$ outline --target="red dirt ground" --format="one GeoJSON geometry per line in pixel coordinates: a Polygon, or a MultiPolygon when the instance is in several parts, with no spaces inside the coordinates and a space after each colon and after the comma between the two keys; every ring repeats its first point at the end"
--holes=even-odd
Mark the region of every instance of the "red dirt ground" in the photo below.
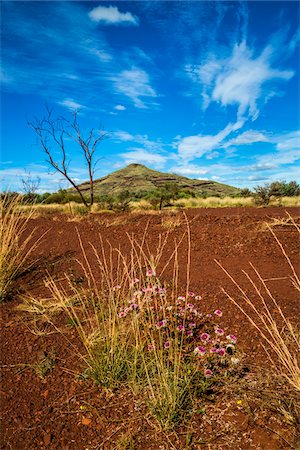
{"type": "MultiPolygon", "coordinates": [[[[148,414],[146,408],[129,393],[111,394],[90,381],[77,379],[76,373],[83,371],[82,363],[71,345],[78,345],[76,331],[70,328],[69,335],[70,344],[59,333],[37,335],[32,333],[32,323],[28,313],[17,311],[16,307],[21,301],[17,294],[1,306],[1,365],[2,369],[1,400],[1,449],[23,450],[44,449],[78,450],[107,449],[227,449],[238,450],[255,449],[274,450],[300,448],[296,428],[283,420],[283,416],[267,408],[261,408],[242,392],[233,392],[208,401],[205,413],[199,415],[177,429],[177,434],[162,432],[148,414]],[[52,371],[42,380],[32,368],[42,354],[53,350],[56,355],[56,363],[52,371]]],[[[264,222],[272,222],[274,218],[286,217],[287,210],[299,224],[300,210],[295,208],[269,208],[265,209],[245,208],[217,209],[195,209],[186,211],[191,233],[191,262],[190,289],[203,297],[198,306],[207,312],[219,309],[223,311],[222,323],[226,329],[238,336],[239,347],[245,354],[245,364],[250,368],[249,383],[251,383],[251,372],[261,371],[266,378],[270,365],[261,346],[261,340],[242,314],[221,291],[222,287],[237,296],[237,290],[215,262],[217,259],[250,294],[253,290],[241,272],[250,270],[250,261],[265,280],[269,278],[268,285],[286,316],[296,323],[300,316],[299,294],[290,281],[291,269],[271,233],[263,228],[264,222]]],[[[80,219],[63,216],[40,217],[30,221],[28,231],[35,229],[36,238],[48,231],[33,255],[39,262],[16,282],[20,292],[40,296],[47,295],[43,281],[47,272],[58,278],[67,272],[80,282],[81,273],[76,259],[82,259],[77,230],[86,248],[92,243],[100,250],[99,233],[107,247],[107,242],[127,253],[129,246],[127,234],[140,238],[146,229],[148,246],[155,249],[159,234],[169,232],[169,242],[162,260],[167,260],[173,249],[174,240],[178,241],[186,230],[186,219],[182,211],[175,215],[97,214],[80,219]]],[[[295,269],[299,269],[299,235],[293,225],[277,225],[273,229],[289,256],[295,269]]],[[[183,240],[179,253],[180,275],[179,284],[185,292],[186,273],[187,239],[183,240]]],[[[170,282],[173,274],[169,268],[164,275],[165,282],[170,282]]]]}

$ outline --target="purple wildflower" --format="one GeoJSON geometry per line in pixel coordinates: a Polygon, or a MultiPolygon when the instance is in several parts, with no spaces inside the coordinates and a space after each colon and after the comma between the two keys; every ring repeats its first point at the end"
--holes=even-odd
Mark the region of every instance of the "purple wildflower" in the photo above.
{"type": "Polygon", "coordinates": [[[114,291],[121,289],[121,285],[115,285],[113,288],[114,291]]]}
{"type": "Polygon", "coordinates": [[[208,333],[202,333],[200,337],[201,341],[203,342],[207,342],[209,340],[210,336],[208,333]]]}
{"type": "Polygon", "coordinates": [[[193,332],[190,330],[187,331],[187,336],[191,336],[189,337],[193,336],[193,332]]]}
{"type": "Polygon", "coordinates": [[[214,311],[214,314],[218,316],[219,317],[221,317],[223,314],[221,310],[218,309],[214,311]]]}
{"type": "Polygon", "coordinates": [[[196,327],[196,323],[194,322],[190,322],[189,325],[190,328],[192,328],[196,327]]]}
{"type": "Polygon", "coordinates": [[[135,310],[139,308],[138,304],[132,303],[130,305],[130,309],[133,310],[135,310]]]}
{"type": "Polygon", "coordinates": [[[148,277],[155,277],[156,275],[156,273],[154,269],[151,268],[147,270],[146,275],[148,277]]]}
{"type": "Polygon", "coordinates": [[[160,320],[162,321],[158,321],[156,324],[156,328],[159,329],[166,326],[166,320],[160,320]]]}
{"type": "Polygon", "coordinates": [[[226,339],[230,341],[231,341],[232,344],[236,344],[237,339],[235,335],[229,335],[225,337],[227,338],[226,339]]]}
{"type": "Polygon", "coordinates": [[[218,327],[217,329],[216,327],[215,333],[220,336],[224,334],[224,330],[222,328],[218,327]]]}
{"type": "Polygon", "coordinates": [[[120,319],[121,318],[124,318],[126,315],[125,311],[121,311],[119,314],[120,319]]]}
{"type": "Polygon", "coordinates": [[[185,329],[186,328],[182,325],[178,325],[180,326],[177,326],[177,330],[180,331],[184,331],[185,329]]]}
{"type": "Polygon", "coordinates": [[[216,353],[217,352],[217,348],[213,347],[210,349],[210,353],[216,353]]]}
{"type": "Polygon", "coordinates": [[[206,352],[207,351],[203,348],[205,347],[199,346],[197,346],[194,350],[194,354],[197,355],[203,356],[206,352]]]}
{"type": "Polygon", "coordinates": [[[170,342],[168,341],[167,340],[164,344],[164,348],[166,349],[170,348],[170,342]]]}
{"type": "Polygon", "coordinates": [[[204,372],[204,374],[205,378],[209,378],[213,376],[213,371],[209,369],[205,369],[204,372]]]}
{"type": "Polygon", "coordinates": [[[190,291],[189,293],[188,291],[188,296],[193,297],[195,296],[194,292],[190,291]]]}
{"type": "Polygon", "coordinates": [[[221,357],[225,355],[225,349],[224,348],[220,348],[218,349],[217,350],[217,354],[221,357]]]}

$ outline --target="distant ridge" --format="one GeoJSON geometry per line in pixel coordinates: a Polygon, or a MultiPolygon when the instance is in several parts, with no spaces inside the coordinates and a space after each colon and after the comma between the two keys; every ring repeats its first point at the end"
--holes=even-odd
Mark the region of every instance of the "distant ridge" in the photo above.
{"type": "MultiPolygon", "coordinates": [[[[129,165],[108,175],[98,179],[94,183],[95,195],[117,195],[121,192],[127,190],[132,193],[142,195],[160,188],[171,182],[176,183],[180,189],[192,191],[197,195],[216,195],[229,196],[239,193],[240,189],[224,184],[208,180],[202,180],[192,179],[171,173],[165,173],[153,170],[141,164],[129,164],[129,165]]],[[[78,186],[84,194],[89,188],[89,181],[78,186]]]]}

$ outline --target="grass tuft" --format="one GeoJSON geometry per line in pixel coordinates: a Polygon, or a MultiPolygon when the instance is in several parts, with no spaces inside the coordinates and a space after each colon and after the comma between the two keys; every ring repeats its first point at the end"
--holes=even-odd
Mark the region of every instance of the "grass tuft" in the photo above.
{"type": "Polygon", "coordinates": [[[33,210],[31,206],[27,206],[27,210],[25,216],[20,207],[20,197],[17,196],[10,199],[9,196],[3,196],[0,201],[1,216],[0,235],[0,302],[6,299],[13,293],[15,280],[23,271],[27,270],[33,265],[34,261],[29,262],[29,257],[43,236],[36,240],[34,240],[35,229],[24,237],[28,223],[33,215],[33,210]]]}
{"type": "MultiPolygon", "coordinates": [[[[225,268],[217,261],[216,261],[219,266],[231,280],[236,287],[241,297],[242,302],[237,300],[223,288],[223,291],[226,295],[233,303],[245,316],[262,337],[266,343],[265,350],[273,365],[284,377],[293,388],[300,392],[300,364],[299,360],[300,348],[300,334],[297,329],[297,325],[287,319],[277,301],[267,285],[267,280],[263,279],[260,274],[254,266],[250,264],[253,274],[243,271],[246,278],[252,286],[253,291],[250,295],[242,288],[225,268]],[[251,299],[254,294],[260,303],[258,307],[251,299]]],[[[292,283],[296,290],[300,292],[300,280],[295,268],[283,245],[280,241],[270,225],[266,224],[267,230],[268,228],[281,250],[291,270],[291,275],[286,280],[292,283]]],[[[300,228],[294,221],[292,217],[288,215],[289,220],[294,224],[296,230],[300,235],[300,228]]]]}

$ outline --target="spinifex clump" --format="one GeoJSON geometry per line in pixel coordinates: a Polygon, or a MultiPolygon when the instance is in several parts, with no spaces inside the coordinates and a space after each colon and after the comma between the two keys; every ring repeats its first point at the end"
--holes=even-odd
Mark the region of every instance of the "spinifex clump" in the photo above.
{"type": "MultiPolygon", "coordinates": [[[[226,334],[220,325],[221,311],[217,310],[212,313],[202,312],[196,307],[195,302],[201,302],[201,296],[190,292],[186,295],[173,298],[165,287],[161,285],[153,270],[148,269],[145,286],[141,288],[134,289],[134,284],[139,285],[139,280],[135,280],[130,298],[119,309],[118,314],[119,320],[135,331],[135,340],[138,344],[144,375],[144,391],[147,395],[150,408],[166,429],[193,407],[194,400],[199,399],[215,382],[219,382],[221,378],[234,374],[239,360],[237,356],[236,345],[237,338],[232,334],[226,334]]],[[[114,289],[120,289],[119,285],[114,289]]]]}

